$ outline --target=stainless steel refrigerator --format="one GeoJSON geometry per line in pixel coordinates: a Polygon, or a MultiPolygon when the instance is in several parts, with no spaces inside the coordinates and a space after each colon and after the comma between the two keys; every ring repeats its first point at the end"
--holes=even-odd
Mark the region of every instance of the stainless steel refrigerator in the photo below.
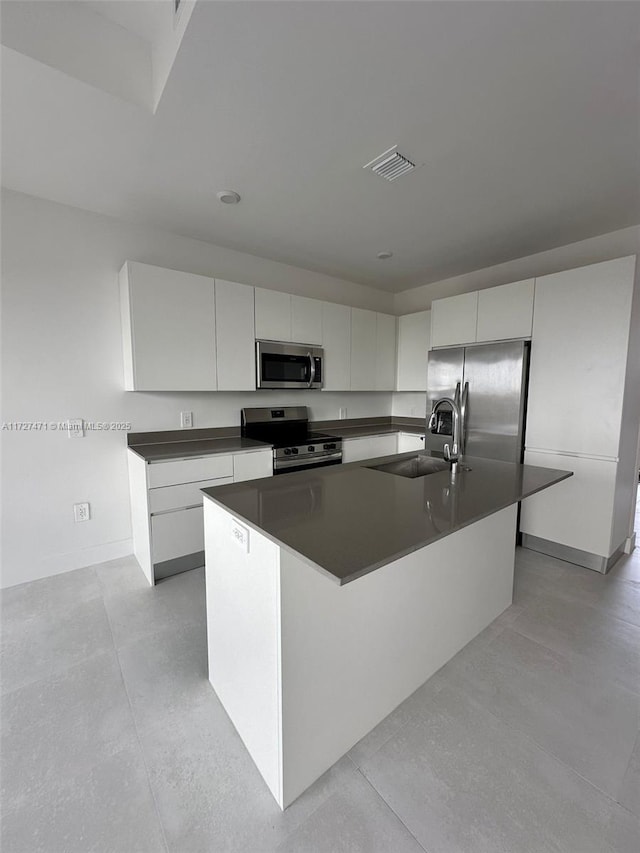
{"type": "Polygon", "coordinates": [[[429,425],[432,409],[437,400],[443,397],[453,398],[460,408],[462,417],[462,454],[518,463],[523,461],[526,400],[530,345],[528,341],[515,340],[494,343],[433,350],[429,352],[428,362],[425,449],[442,455],[445,443],[452,444],[453,422],[451,407],[440,407],[433,424],[429,425]]]}

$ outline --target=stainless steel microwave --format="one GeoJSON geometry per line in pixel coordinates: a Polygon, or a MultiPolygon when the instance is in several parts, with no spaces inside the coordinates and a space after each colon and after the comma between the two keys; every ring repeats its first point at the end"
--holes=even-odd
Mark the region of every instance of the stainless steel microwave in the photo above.
{"type": "Polygon", "coordinates": [[[261,389],[320,389],[323,384],[323,348],[301,344],[256,340],[256,388],[261,389]]]}

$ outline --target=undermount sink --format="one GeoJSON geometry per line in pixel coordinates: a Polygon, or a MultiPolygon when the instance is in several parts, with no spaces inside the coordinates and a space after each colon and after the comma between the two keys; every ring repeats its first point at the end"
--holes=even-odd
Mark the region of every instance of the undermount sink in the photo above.
{"type": "Polygon", "coordinates": [[[377,470],[393,474],[407,478],[417,478],[449,469],[449,463],[443,460],[427,456],[418,455],[412,457],[375,466],[366,466],[373,470],[377,470]]]}

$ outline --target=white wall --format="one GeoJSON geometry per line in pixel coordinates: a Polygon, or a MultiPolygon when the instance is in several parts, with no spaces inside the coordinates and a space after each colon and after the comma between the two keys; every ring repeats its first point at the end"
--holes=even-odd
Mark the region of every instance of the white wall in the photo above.
{"type": "MultiPolygon", "coordinates": [[[[392,310],[391,294],[163,232],[142,227],[13,192],[2,191],[2,240],[3,422],[60,421],[75,417],[90,421],[131,421],[133,431],[179,428],[179,411],[192,409],[196,427],[238,425],[240,408],[247,405],[304,403],[310,406],[313,419],[337,418],[339,407],[347,406],[349,418],[391,414],[391,393],[258,392],[254,393],[133,393],[123,391],[118,285],[118,271],[126,258],[383,311],[392,310]]],[[[3,585],[11,585],[131,553],[125,432],[89,432],[84,439],[71,439],[56,431],[2,431],[3,585]],[[73,522],[72,503],[90,501],[93,520],[79,524],[73,522]]]]}
{"type": "Polygon", "coordinates": [[[635,226],[494,266],[401,292],[395,295],[394,304],[395,313],[399,315],[430,309],[432,300],[440,298],[508,283],[638,253],[640,249],[640,226],[635,226]]]}
{"type": "Polygon", "coordinates": [[[426,392],[397,392],[392,394],[392,415],[403,417],[416,417],[424,419],[426,416],[426,392]]]}

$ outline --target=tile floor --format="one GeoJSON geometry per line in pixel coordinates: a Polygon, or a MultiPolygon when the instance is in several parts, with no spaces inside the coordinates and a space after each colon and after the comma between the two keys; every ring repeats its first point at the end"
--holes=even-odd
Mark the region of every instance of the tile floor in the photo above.
{"type": "Polygon", "coordinates": [[[280,813],[207,682],[203,571],[176,576],[149,590],[132,559],[116,561],[6,590],[2,602],[2,853],[225,853],[340,853],[455,853],[608,853],[636,853],[640,848],[640,549],[624,559],[605,577],[529,551],[518,551],[514,605],[356,746],[285,812],[280,813]]]}

